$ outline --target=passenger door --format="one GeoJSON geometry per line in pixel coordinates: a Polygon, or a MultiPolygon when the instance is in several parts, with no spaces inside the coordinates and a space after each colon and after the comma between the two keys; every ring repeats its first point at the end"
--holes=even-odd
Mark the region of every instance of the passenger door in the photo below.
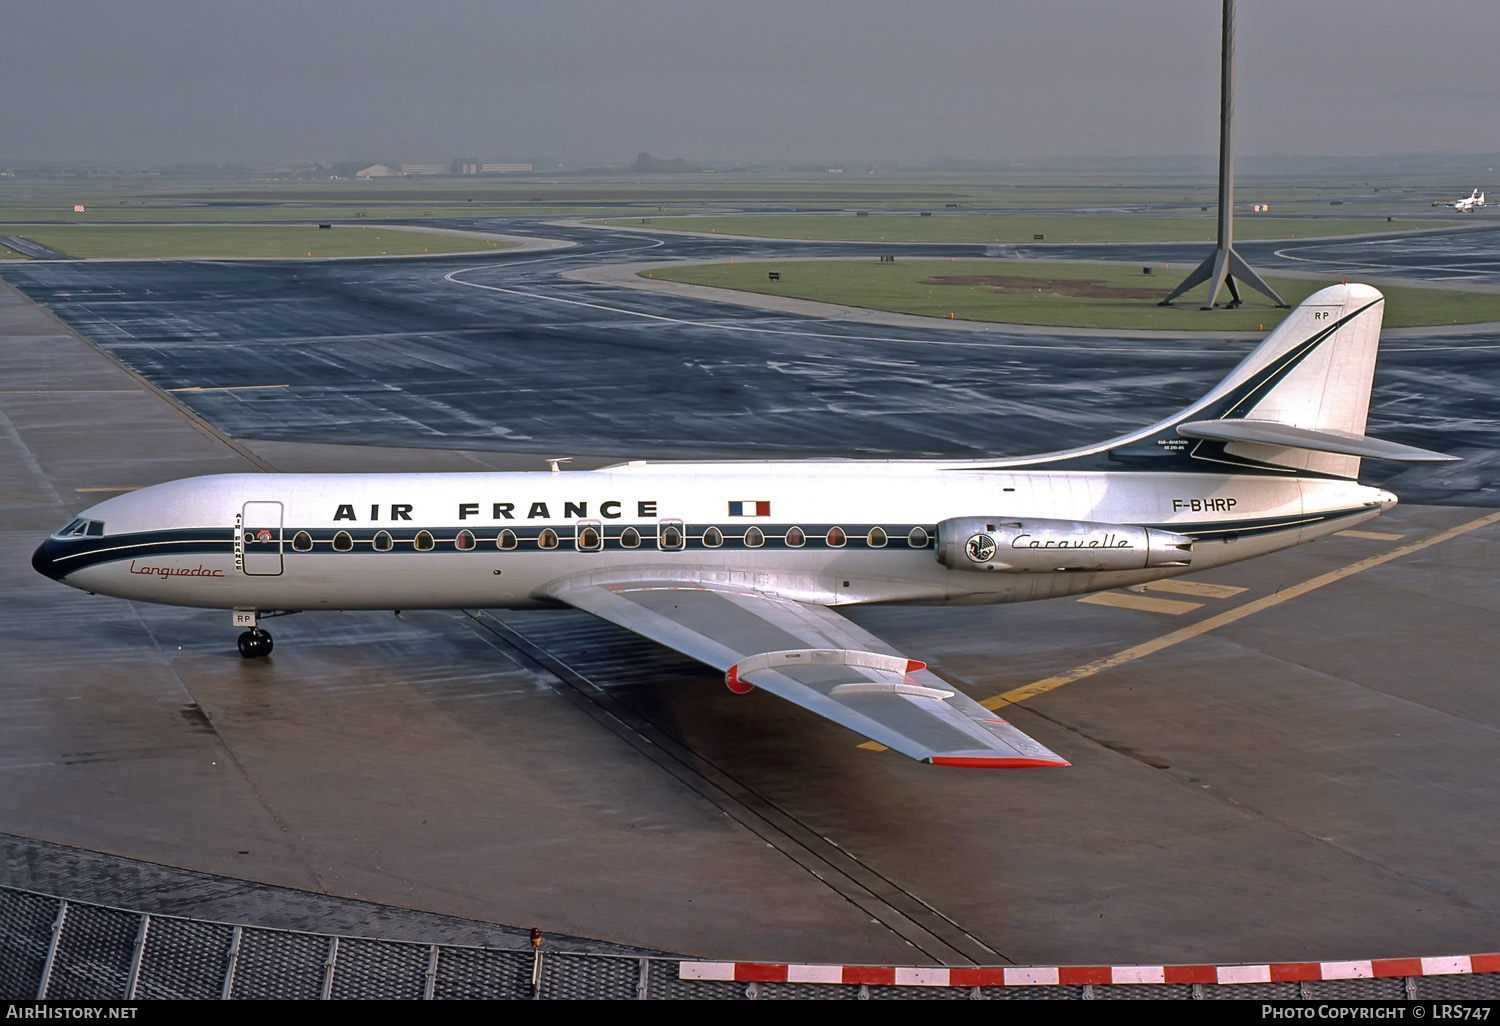
{"type": "Polygon", "coordinates": [[[283,573],[282,551],[283,541],[283,503],[268,501],[256,501],[244,503],[236,543],[237,561],[244,574],[255,576],[274,576],[283,573]]]}

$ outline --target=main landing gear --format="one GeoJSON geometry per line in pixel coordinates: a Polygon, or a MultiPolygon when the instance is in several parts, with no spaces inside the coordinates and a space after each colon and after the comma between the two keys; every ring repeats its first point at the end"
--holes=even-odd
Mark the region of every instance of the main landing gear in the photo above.
{"type": "Polygon", "coordinates": [[[273,646],[272,636],[266,631],[260,628],[256,627],[241,634],[238,639],[238,648],[242,657],[248,659],[265,657],[271,653],[273,646]]]}

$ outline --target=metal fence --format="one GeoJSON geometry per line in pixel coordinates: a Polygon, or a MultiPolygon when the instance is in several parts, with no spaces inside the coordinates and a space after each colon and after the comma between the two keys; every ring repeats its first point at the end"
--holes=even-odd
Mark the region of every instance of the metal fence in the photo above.
{"type": "Polygon", "coordinates": [[[758,982],[682,979],[682,962],[671,958],[473,947],[331,936],[152,915],[0,887],[0,1000],[293,999],[680,999],[884,999],[1145,998],[1293,1000],[1449,1000],[1500,999],[1500,973],[1237,985],[1171,984],[948,987],[758,982]]]}

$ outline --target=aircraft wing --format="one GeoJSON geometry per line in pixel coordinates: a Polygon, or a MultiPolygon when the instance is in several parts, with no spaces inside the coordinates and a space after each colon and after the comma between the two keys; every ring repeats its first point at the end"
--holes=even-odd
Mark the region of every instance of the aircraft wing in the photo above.
{"type": "Polygon", "coordinates": [[[726,672],[726,682],[735,691],[765,690],[910,757],[938,765],[1001,767],[1064,766],[1068,763],[925,668],[925,664],[907,658],[829,608],[744,590],[680,580],[597,581],[573,578],[547,590],[553,598],[635,632],[726,672]]]}

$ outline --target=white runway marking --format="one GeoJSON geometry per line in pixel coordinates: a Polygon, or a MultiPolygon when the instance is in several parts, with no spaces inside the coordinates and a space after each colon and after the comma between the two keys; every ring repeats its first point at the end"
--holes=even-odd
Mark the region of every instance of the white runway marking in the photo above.
{"type": "MultiPolygon", "coordinates": [[[[1459,265],[1450,264],[1441,266],[1376,264],[1366,263],[1350,267],[1346,264],[1339,264],[1346,269],[1340,273],[1342,277],[1349,277],[1356,270],[1382,276],[1398,277],[1410,271],[1426,271],[1438,276],[1434,280],[1468,281],[1476,275],[1494,274],[1493,268],[1483,263],[1478,264],[1471,270],[1459,265]]],[[[1338,262],[1331,257],[1299,256],[1288,250],[1281,249],[1273,251],[1276,257],[1291,261],[1327,266],[1338,262]]],[[[1476,256],[1476,260],[1484,259],[1476,256]]]]}

